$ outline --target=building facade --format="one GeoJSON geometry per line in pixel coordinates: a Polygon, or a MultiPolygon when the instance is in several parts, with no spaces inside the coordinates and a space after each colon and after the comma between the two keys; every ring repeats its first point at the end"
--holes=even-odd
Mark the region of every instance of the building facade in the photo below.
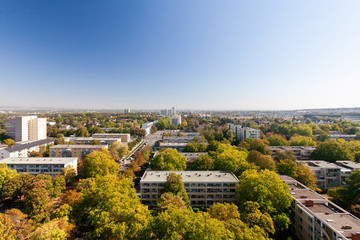
{"type": "Polygon", "coordinates": [[[69,139],[72,142],[77,145],[88,145],[92,144],[93,141],[98,141],[102,144],[100,145],[107,145],[109,146],[116,142],[122,143],[121,142],[121,138],[103,138],[85,137],[74,137],[69,139]]]}
{"type": "Polygon", "coordinates": [[[181,115],[173,115],[170,119],[170,125],[174,125],[176,126],[181,125],[181,115]]]}
{"type": "Polygon", "coordinates": [[[295,157],[299,160],[309,160],[310,158],[311,152],[315,150],[317,148],[314,146],[270,146],[267,148],[271,151],[272,157],[275,157],[277,152],[282,152],[291,151],[295,157]]]}
{"type": "Polygon", "coordinates": [[[290,177],[281,175],[283,176],[279,176],[282,181],[288,185],[290,193],[293,199],[292,207],[294,215],[294,223],[295,233],[299,239],[310,240],[319,240],[323,239],[332,240],[360,240],[360,219],[351,214],[322,196],[313,191],[297,181],[290,177]]]}
{"type": "Polygon", "coordinates": [[[247,138],[258,139],[260,139],[260,130],[252,128],[246,127],[242,127],[241,125],[229,124],[228,125],[228,129],[234,132],[235,136],[237,140],[241,141],[247,138]]]}
{"type": "Polygon", "coordinates": [[[21,142],[17,143],[17,145],[10,147],[3,147],[5,146],[0,147],[0,159],[3,159],[11,157],[28,157],[30,152],[35,151],[39,151],[41,147],[45,147],[49,144],[55,143],[53,139],[45,139],[43,140],[27,142],[21,142]]]}
{"type": "Polygon", "coordinates": [[[50,147],[50,156],[53,157],[76,157],[80,159],[81,159],[85,158],[88,154],[94,151],[98,151],[102,149],[103,148],[107,148],[107,146],[99,145],[57,145],[50,147]]]}
{"type": "Polygon", "coordinates": [[[185,188],[189,198],[190,203],[192,207],[208,207],[217,202],[223,203],[226,202],[235,202],[236,200],[235,191],[238,180],[236,176],[231,172],[217,171],[146,171],[140,181],[140,194],[142,203],[151,206],[157,206],[157,203],[160,198],[163,187],[170,173],[175,173],[182,176],[185,188]]]}
{"type": "Polygon", "coordinates": [[[0,160],[0,164],[6,163],[10,169],[14,169],[19,173],[27,173],[36,176],[40,174],[45,174],[54,177],[58,175],[62,174],[62,169],[63,169],[69,166],[73,167],[77,172],[77,158],[49,158],[45,157],[37,158],[25,158],[12,157],[0,160]]]}
{"type": "Polygon", "coordinates": [[[37,118],[37,116],[14,116],[7,118],[6,126],[6,134],[12,138],[15,142],[30,141],[34,141],[46,139],[46,118],[37,118]]]}
{"type": "Polygon", "coordinates": [[[128,143],[130,140],[130,134],[128,133],[95,133],[97,134],[93,134],[92,137],[97,139],[104,138],[120,138],[123,144],[124,143],[128,143]]]}

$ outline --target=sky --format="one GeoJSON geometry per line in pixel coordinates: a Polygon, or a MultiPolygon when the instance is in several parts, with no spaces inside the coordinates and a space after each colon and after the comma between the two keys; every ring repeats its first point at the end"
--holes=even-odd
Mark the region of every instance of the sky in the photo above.
{"type": "Polygon", "coordinates": [[[83,108],[112,109],[160,109],[175,106],[179,109],[255,110],[282,110],[314,108],[360,107],[360,1],[306,0],[299,1],[279,0],[225,0],[160,0],[112,1],[68,0],[36,1],[0,0],[0,106],[83,108]]]}

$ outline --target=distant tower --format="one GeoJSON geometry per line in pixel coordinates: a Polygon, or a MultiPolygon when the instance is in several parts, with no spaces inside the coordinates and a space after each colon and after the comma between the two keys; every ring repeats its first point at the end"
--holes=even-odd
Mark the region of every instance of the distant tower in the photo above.
{"type": "Polygon", "coordinates": [[[128,109],[124,109],[124,113],[127,114],[131,112],[130,108],[126,108],[128,109]]]}
{"type": "Polygon", "coordinates": [[[173,116],[176,115],[176,111],[175,107],[172,107],[172,114],[173,116]]]}

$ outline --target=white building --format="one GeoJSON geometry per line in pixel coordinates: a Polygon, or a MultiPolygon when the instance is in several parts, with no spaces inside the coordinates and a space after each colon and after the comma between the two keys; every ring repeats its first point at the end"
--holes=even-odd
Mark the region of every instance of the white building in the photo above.
{"type": "Polygon", "coordinates": [[[151,206],[156,206],[157,202],[161,195],[161,191],[170,173],[175,173],[182,176],[182,179],[192,207],[208,207],[217,202],[223,203],[226,202],[236,202],[235,190],[239,180],[237,178],[233,173],[222,171],[146,171],[140,181],[140,194],[142,203],[151,206]]]}
{"type": "Polygon", "coordinates": [[[146,135],[149,135],[151,133],[151,129],[154,124],[154,122],[148,122],[143,124],[142,123],[141,129],[144,129],[146,131],[146,135]]]}
{"type": "Polygon", "coordinates": [[[46,118],[37,118],[37,116],[15,116],[7,118],[6,129],[6,134],[12,138],[15,142],[30,141],[35,141],[39,140],[46,139],[46,118]]]}
{"type": "Polygon", "coordinates": [[[170,125],[175,124],[173,125],[177,126],[181,124],[181,116],[179,115],[173,115],[170,119],[170,125]]]}
{"type": "Polygon", "coordinates": [[[125,110],[124,108],[124,113],[126,114],[131,113],[131,112],[130,108],[126,108],[125,110]]]}
{"type": "Polygon", "coordinates": [[[242,127],[241,125],[229,124],[228,123],[228,128],[233,131],[237,140],[241,141],[247,138],[258,139],[260,139],[260,130],[252,128],[246,127],[242,127]]]}
{"type": "Polygon", "coordinates": [[[28,142],[23,142],[17,143],[17,145],[16,146],[8,147],[0,147],[0,159],[2,159],[12,157],[28,157],[28,154],[33,151],[39,151],[40,147],[43,146],[45,147],[49,144],[54,143],[54,139],[43,139],[43,140],[28,142]]]}
{"type": "Polygon", "coordinates": [[[72,166],[76,172],[77,168],[77,158],[53,158],[49,157],[33,158],[12,157],[0,160],[0,164],[5,163],[11,169],[15,169],[19,173],[26,173],[34,175],[45,174],[50,175],[53,177],[62,174],[62,169],[68,166],[72,166]]]}

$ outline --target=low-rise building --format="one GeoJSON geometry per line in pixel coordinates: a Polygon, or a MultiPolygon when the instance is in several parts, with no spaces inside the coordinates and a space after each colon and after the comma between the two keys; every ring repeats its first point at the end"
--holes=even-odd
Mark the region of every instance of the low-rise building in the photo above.
{"type": "Polygon", "coordinates": [[[181,115],[173,115],[170,119],[170,125],[174,125],[176,126],[181,125],[181,115]]]}
{"type": "Polygon", "coordinates": [[[360,163],[355,162],[351,161],[336,161],[336,164],[342,168],[341,171],[341,179],[342,185],[347,185],[347,180],[352,172],[358,169],[360,169],[360,163]]]}
{"type": "Polygon", "coordinates": [[[163,137],[163,142],[174,143],[191,143],[194,139],[196,137],[192,136],[165,136],[167,137],[163,137]]]}
{"type": "Polygon", "coordinates": [[[354,134],[330,134],[330,138],[333,139],[342,139],[348,141],[354,140],[356,139],[356,135],[354,134]]]}
{"type": "Polygon", "coordinates": [[[128,133],[97,133],[92,135],[93,138],[120,138],[123,143],[128,143],[130,140],[130,134],[128,133]]]}
{"type": "Polygon", "coordinates": [[[247,138],[258,139],[260,139],[260,130],[252,128],[246,127],[242,127],[241,125],[229,124],[228,125],[229,130],[233,131],[237,140],[241,141],[247,138]]]}
{"type": "Polygon", "coordinates": [[[327,190],[335,187],[339,187],[342,185],[341,176],[342,176],[341,167],[333,163],[326,162],[326,161],[315,160],[313,161],[305,161],[301,162],[303,163],[311,169],[314,173],[317,179],[317,186],[321,189],[326,191],[327,190]]]}
{"type": "Polygon", "coordinates": [[[142,123],[141,129],[145,130],[147,136],[148,135],[151,133],[151,129],[154,124],[154,122],[148,122],[143,124],[142,123]]]}
{"type": "Polygon", "coordinates": [[[290,177],[281,175],[279,176],[282,181],[288,185],[290,193],[293,199],[293,204],[291,205],[294,213],[294,223],[295,233],[299,239],[319,240],[319,239],[354,240],[360,240],[360,219],[359,219],[345,210],[333,203],[324,197],[311,190],[302,184],[290,177]]]}
{"type": "Polygon", "coordinates": [[[87,145],[92,144],[93,141],[98,141],[102,144],[100,145],[109,145],[109,146],[116,142],[122,143],[121,142],[121,138],[103,138],[85,137],[74,137],[69,140],[75,144],[80,145],[87,145]]]}
{"type": "Polygon", "coordinates": [[[187,161],[187,164],[189,164],[194,161],[200,156],[208,153],[206,152],[180,152],[181,155],[185,157],[186,157],[187,161]]]}
{"type": "Polygon", "coordinates": [[[82,160],[85,156],[94,151],[98,151],[102,149],[103,148],[107,148],[107,146],[101,145],[57,145],[50,147],[50,156],[53,157],[77,157],[82,160]]]}
{"type": "Polygon", "coordinates": [[[217,202],[223,203],[226,202],[235,202],[236,200],[235,191],[238,180],[236,176],[231,172],[217,171],[146,171],[140,181],[140,194],[142,203],[151,206],[157,206],[157,203],[160,198],[163,187],[170,173],[175,173],[182,176],[185,188],[189,198],[190,203],[192,207],[208,207],[217,202]]]}
{"type": "Polygon", "coordinates": [[[32,158],[10,157],[5,159],[0,160],[0,164],[5,163],[11,169],[17,170],[18,173],[27,173],[36,176],[40,174],[45,174],[50,175],[53,177],[62,174],[62,169],[68,166],[72,166],[77,172],[77,158],[52,158],[50,157],[32,158]]]}
{"type": "Polygon", "coordinates": [[[310,158],[311,152],[315,150],[317,148],[314,146],[270,146],[267,148],[271,151],[272,157],[275,157],[277,152],[282,152],[291,151],[295,157],[299,160],[309,160],[310,158]]]}
{"type": "Polygon", "coordinates": [[[0,159],[3,159],[11,157],[28,157],[29,153],[33,151],[39,151],[41,147],[45,147],[49,144],[54,143],[54,139],[46,139],[42,140],[34,141],[22,142],[18,142],[15,146],[7,147],[1,147],[0,150],[0,159]]]}
{"type": "Polygon", "coordinates": [[[177,151],[182,151],[188,143],[174,143],[164,142],[160,142],[158,146],[159,147],[154,147],[154,150],[167,149],[167,148],[174,149],[179,150],[177,151]]]}

